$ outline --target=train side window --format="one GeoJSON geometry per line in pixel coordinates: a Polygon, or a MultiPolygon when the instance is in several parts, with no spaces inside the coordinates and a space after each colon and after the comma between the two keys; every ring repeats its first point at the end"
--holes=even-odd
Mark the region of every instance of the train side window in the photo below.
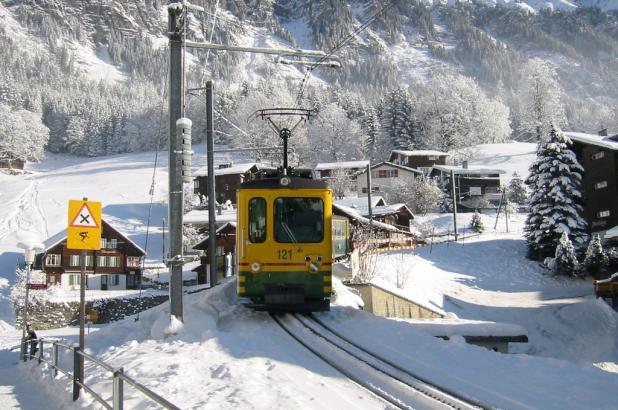
{"type": "Polygon", "coordinates": [[[263,198],[252,198],[249,202],[249,241],[253,243],[263,243],[266,239],[266,200],[263,198]]]}

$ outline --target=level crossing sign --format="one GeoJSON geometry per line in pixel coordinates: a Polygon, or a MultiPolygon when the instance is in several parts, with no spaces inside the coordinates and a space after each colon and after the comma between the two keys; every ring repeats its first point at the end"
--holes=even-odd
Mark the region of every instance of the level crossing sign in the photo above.
{"type": "Polygon", "coordinates": [[[69,200],[67,239],[67,249],[92,250],[99,250],[101,239],[101,212],[102,206],[100,202],[84,200],[69,200]]]}

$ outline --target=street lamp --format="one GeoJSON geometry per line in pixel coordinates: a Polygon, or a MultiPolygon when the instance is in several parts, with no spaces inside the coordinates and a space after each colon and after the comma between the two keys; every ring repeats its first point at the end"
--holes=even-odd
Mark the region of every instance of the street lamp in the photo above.
{"type": "Polygon", "coordinates": [[[23,313],[22,334],[20,354],[20,360],[25,360],[26,346],[26,326],[28,322],[29,289],[31,266],[35,259],[36,251],[43,248],[43,247],[37,244],[29,244],[19,243],[18,247],[24,249],[24,253],[27,273],[26,276],[26,288],[24,309],[23,313]]]}

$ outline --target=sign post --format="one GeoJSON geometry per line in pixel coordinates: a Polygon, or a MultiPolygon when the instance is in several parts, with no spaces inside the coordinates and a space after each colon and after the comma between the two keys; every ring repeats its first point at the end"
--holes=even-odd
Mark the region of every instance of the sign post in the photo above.
{"type": "MultiPolygon", "coordinates": [[[[79,333],[79,350],[84,352],[85,297],[86,277],[86,259],[88,250],[99,250],[101,239],[101,211],[102,207],[100,202],[88,201],[87,197],[82,200],[69,200],[67,239],[67,249],[81,250],[80,298],[79,315],[80,332],[79,333]]],[[[84,379],[84,360],[82,356],[79,356],[79,371],[78,380],[83,383],[84,379]]],[[[77,386],[77,393],[74,393],[74,400],[79,394],[79,386],[77,386]]]]}

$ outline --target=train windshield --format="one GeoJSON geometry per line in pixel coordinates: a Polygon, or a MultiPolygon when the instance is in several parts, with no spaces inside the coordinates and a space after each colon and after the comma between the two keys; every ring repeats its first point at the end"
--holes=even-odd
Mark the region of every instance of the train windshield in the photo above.
{"type": "Polygon", "coordinates": [[[274,205],[274,233],[276,241],[282,243],[317,243],[322,242],[324,234],[324,205],[322,199],[318,198],[293,198],[285,197],[276,199],[274,205]]]}

